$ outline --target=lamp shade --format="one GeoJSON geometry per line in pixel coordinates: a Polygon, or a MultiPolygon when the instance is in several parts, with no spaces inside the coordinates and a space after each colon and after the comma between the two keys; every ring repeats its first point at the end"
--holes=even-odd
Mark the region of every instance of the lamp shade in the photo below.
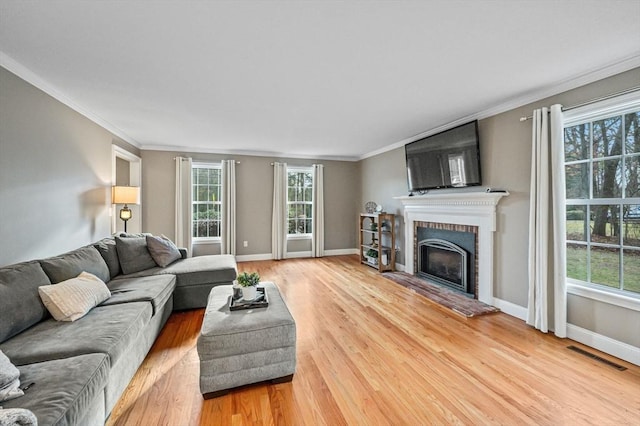
{"type": "Polygon", "coordinates": [[[120,186],[112,186],[112,204],[140,204],[140,187],[120,186]]]}

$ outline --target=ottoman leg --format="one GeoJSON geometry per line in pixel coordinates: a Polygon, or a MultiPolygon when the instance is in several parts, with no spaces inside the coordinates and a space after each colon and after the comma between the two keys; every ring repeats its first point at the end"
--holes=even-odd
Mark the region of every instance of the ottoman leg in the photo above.
{"type": "Polygon", "coordinates": [[[282,383],[291,382],[293,378],[293,374],[292,374],[278,378],[270,380],[272,384],[278,384],[282,383]]]}

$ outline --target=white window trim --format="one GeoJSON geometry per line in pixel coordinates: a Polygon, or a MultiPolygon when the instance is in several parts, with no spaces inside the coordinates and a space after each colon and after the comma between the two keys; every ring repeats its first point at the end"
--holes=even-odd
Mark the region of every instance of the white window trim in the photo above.
{"type": "MultiPolygon", "coordinates": [[[[287,178],[289,172],[305,172],[313,174],[313,167],[307,166],[287,166],[287,178]]],[[[314,234],[311,233],[304,234],[287,234],[287,240],[311,240],[314,234]]],[[[287,193],[287,205],[289,204],[288,197],[287,193]]],[[[314,219],[312,216],[312,224],[314,219]]]]}
{"type": "MultiPolygon", "coordinates": [[[[640,91],[630,93],[570,110],[563,113],[563,128],[570,127],[587,122],[591,122],[605,115],[622,115],[638,109],[640,105],[640,91]]],[[[634,293],[598,285],[567,277],[567,294],[570,294],[625,308],[636,311],[640,311],[640,294],[636,297],[634,293]]],[[[625,198],[624,203],[636,204],[637,198],[625,198]]],[[[579,200],[565,200],[565,203],[580,204],[579,200]]],[[[615,203],[620,203],[619,199],[615,198],[615,203]]],[[[607,199],[597,199],[604,203],[607,199]]]]}
{"type": "MultiPolygon", "coordinates": [[[[192,245],[204,245],[221,244],[221,236],[217,237],[192,237],[192,245]]],[[[192,162],[192,169],[201,168],[209,168],[222,169],[222,162],[192,162]]],[[[192,205],[193,207],[193,200],[192,205]]]]}
{"type": "Polygon", "coordinates": [[[633,293],[628,292],[623,294],[620,290],[603,288],[599,288],[599,286],[574,279],[567,278],[567,293],[570,294],[580,296],[589,299],[625,308],[636,311],[640,311],[640,297],[633,297],[633,293]]]}

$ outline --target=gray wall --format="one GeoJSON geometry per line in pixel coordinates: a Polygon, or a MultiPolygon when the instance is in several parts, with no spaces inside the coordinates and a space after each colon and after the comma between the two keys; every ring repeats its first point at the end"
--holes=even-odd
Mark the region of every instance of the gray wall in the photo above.
{"type": "MultiPolygon", "coordinates": [[[[640,67],[630,71],[500,114],[481,120],[479,124],[481,147],[483,186],[509,190],[510,195],[502,199],[498,208],[497,232],[495,236],[494,297],[523,307],[527,307],[528,291],[528,230],[531,153],[531,121],[520,122],[519,117],[531,115],[533,109],[558,103],[569,106],[636,86],[640,80],[640,67]]],[[[640,346],[640,313],[569,294],[568,321],[572,324],[638,347],[640,346]]],[[[361,207],[368,199],[384,205],[387,210],[402,215],[402,206],[392,198],[408,194],[405,173],[404,148],[400,148],[362,161],[362,188],[361,207]],[[379,176],[383,173],[385,180],[381,182],[379,176]]],[[[404,247],[404,231],[401,227],[397,240],[400,247],[404,247]]],[[[398,259],[404,264],[404,257],[401,252],[398,259]]]]}
{"type": "Polygon", "coordinates": [[[91,242],[110,234],[111,142],[129,149],[136,150],[127,143],[115,139],[114,135],[0,66],[0,266],[25,260],[55,255],[91,242]]]}
{"type": "MultiPolygon", "coordinates": [[[[354,249],[356,245],[356,225],[360,192],[359,163],[353,162],[318,160],[318,161],[294,159],[248,156],[193,153],[184,153],[142,150],[143,174],[143,222],[145,232],[162,233],[172,238],[174,234],[175,206],[175,163],[174,159],[177,155],[191,157],[194,161],[213,162],[232,158],[241,163],[236,165],[237,229],[237,239],[236,243],[238,255],[262,255],[271,253],[271,231],[273,180],[273,168],[270,164],[275,161],[285,161],[288,165],[309,166],[315,162],[325,166],[325,250],[354,249]],[[248,241],[248,247],[243,247],[243,241],[248,241]]],[[[289,252],[310,250],[309,241],[291,241],[288,246],[289,252]]],[[[219,244],[194,247],[194,254],[219,253],[219,244]]]]}

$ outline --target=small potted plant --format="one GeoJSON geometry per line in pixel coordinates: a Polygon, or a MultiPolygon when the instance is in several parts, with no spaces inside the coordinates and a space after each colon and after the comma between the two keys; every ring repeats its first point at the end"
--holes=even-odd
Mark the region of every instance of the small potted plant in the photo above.
{"type": "Polygon", "coordinates": [[[378,263],[378,251],[373,249],[369,249],[368,251],[367,249],[366,255],[368,263],[372,264],[373,265],[377,265],[378,263]]]}
{"type": "Polygon", "coordinates": [[[257,295],[257,290],[256,286],[259,284],[260,280],[259,274],[255,272],[251,273],[243,272],[237,276],[237,282],[242,288],[243,300],[252,300],[256,299],[257,295]]]}

